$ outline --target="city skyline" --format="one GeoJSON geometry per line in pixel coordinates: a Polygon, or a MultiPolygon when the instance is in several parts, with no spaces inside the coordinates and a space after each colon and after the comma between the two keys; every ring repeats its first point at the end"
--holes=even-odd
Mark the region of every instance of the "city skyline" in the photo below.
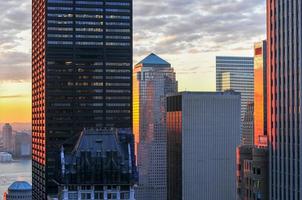
{"type": "Polygon", "coordinates": [[[120,200],[244,200],[248,199],[267,200],[302,200],[302,177],[301,108],[302,38],[302,2],[298,0],[155,0],[151,1],[141,0],[25,0],[21,2],[11,0],[0,4],[0,194],[6,200],[24,195],[33,200],[115,199],[120,200]],[[28,186],[26,191],[12,189],[14,185],[28,186]]]}
{"type": "MultiPolygon", "coordinates": [[[[235,0],[222,4],[220,0],[199,2],[194,0],[185,3],[178,3],[174,0],[169,0],[162,4],[158,1],[148,2],[137,0],[134,4],[134,64],[152,51],[164,57],[174,66],[181,90],[203,90],[215,91],[215,73],[214,64],[216,55],[228,55],[251,56],[253,52],[253,42],[265,39],[265,0],[250,1],[246,0],[239,1],[235,0]],[[161,9],[170,8],[162,14],[161,9]],[[183,19],[181,23],[174,23],[180,19],[183,19]],[[222,15],[215,16],[218,10],[222,15]],[[240,10],[234,15],[234,9],[240,10]],[[190,80],[197,79],[197,84],[190,80]],[[211,23],[215,20],[221,23],[211,23]],[[198,9],[192,12],[193,7],[198,9]],[[197,20],[190,20],[192,17],[197,20]]],[[[21,3],[17,1],[0,2],[1,17],[5,23],[1,23],[0,50],[0,66],[2,67],[0,75],[0,123],[9,122],[31,122],[31,90],[30,73],[31,31],[30,14],[31,4],[29,0],[21,3]]]]}

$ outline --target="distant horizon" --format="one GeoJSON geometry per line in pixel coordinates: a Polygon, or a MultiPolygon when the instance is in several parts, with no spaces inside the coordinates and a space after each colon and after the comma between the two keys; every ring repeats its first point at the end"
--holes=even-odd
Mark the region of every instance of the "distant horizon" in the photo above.
{"type": "Polygon", "coordinates": [[[2,128],[5,123],[9,123],[12,127],[14,132],[15,131],[20,131],[27,130],[31,130],[32,126],[31,128],[32,123],[30,122],[6,122],[4,123],[0,122],[0,133],[2,132],[2,128]]]}

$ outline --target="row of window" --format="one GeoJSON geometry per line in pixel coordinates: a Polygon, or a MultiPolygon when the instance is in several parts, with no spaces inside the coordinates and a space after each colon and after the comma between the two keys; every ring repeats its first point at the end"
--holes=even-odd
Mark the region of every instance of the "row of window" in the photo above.
{"type": "MultiPolygon", "coordinates": [[[[85,25],[98,26],[102,26],[103,24],[103,22],[99,21],[75,21],[75,24],[78,25],[85,25]]],[[[48,24],[65,25],[73,25],[73,21],[64,21],[52,20],[48,20],[48,24]]],[[[130,26],[130,23],[128,22],[106,22],[105,24],[109,26],[130,26]]]]}
{"type": "MultiPolygon", "coordinates": [[[[102,46],[103,44],[103,42],[95,42],[81,41],[77,41],[76,40],[75,45],[80,45],[87,46],[91,45],[92,46],[102,46]]],[[[48,41],[48,44],[51,45],[73,45],[73,42],[71,41],[48,41]]],[[[106,42],[105,45],[108,46],[130,46],[130,43],[128,42],[106,42]]]]}
{"type": "MultiPolygon", "coordinates": [[[[76,0],[75,3],[75,4],[88,5],[103,5],[104,3],[104,2],[96,1],[90,1],[76,0]]],[[[105,2],[105,6],[106,5],[119,6],[130,6],[130,3],[128,2],[105,2]]],[[[73,4],[73,1],[69,0],[48,0],[48,3],[66,4],[73,4]]]]}
{"type": "MultiPolygon", "coordinates": [[[[106,66],[117,67],[130,67],[131,65],[130,63],[126,62],[106,62],[105,64],[106,66]]],[[[60,65],[64,64],[66,65],[70,65],[73,63],[70,61],[47,61],[47,65],[60,65]]],[[[90,66],[88,67],[95,66],[103,66],[103,63],[101,62],[95,62],[91,63],[87,62],[89,63],[75,63],[76,66],[90,66]]]]}
{"type": "MultiPolygon", "coordinates": [[[[105,197],[104,193],[99,192],[95,192],[94,194],[94,198],[93,199],[99,200],[103,200],[105,197]]],[[[81,193],[81,199],[84,200],[91,200],[92,198],[92,197],[91,193],[81,193]]],[[[111,200],[117,200],[117,193],[108,193],[106,199],[111,200]]],[[[68,195],[68,199],[73,200],[78,200],[78,193],[69,193],[68,195]]],[[[119,199],[124,200],[128,200],[130,197],[129,193],[121,193],[119,199]]]]}
{"type": "MultiPolygon", "coordinates": [[[[75,7],[75,11],[80,11],[97,12],[103,12],[105,10],[106,12],[110,12],[125,13],[130,13],[130,9],[111,9],[95,8],[91,8],[79,7],[75,7]]],[[[46,8],[50,11],[72,11],[73,9],[73,7],[54,7],[50,6],[46,8]]]]}
{"type": "MultiPolygon", "coordinates": [[[[76,70],[77,72],[82,73],[99,73],[103,72],[103,69],[86,69],[80,68],[76,70]]],[[[132,72],[128,69],[107,69],[104,71],[108,72],[113,73],[128,73],[132,72]]],[[[69,72],[73,72],[73,70],[72,69],[68,71],[67,72],[64,68],[63,70],[61,69],[47,69],[47,72],[60,73],[69,72]]]]}
{"type": "MultiPolygon", "coordinates": [[[[65,82],[65,85],[72,86],[104,86],[104,83],[102,82],[74,82],[76,83],[71,82],[67,82],[66,84],[65,82]]],[[[129,87],[132,85],[129,83],[114,83],[106,82],[105,86],[117,86],[121,87],[122,86],[129,87]]],[[[50,86],[53,84],[49,83],[48,86],[50,86]]]]}
{"type": "MultiPolygon", "coordinates": [[[[88,101],[95,100],[102,100],[103,98],[103,96],[75,96],[77,97],[73,96],[61,96],[61,98],[57,97],[57,99],[66,100],[90,100],[88,101]]],[[[106,96],[105,99],[108,100],[131,100],[131,97],[127,96],[106,96]]]]}
{"type": "MultiPolygon", "coordinates": [[[[102,19],[103,17],[103,15],[97,14],[74,14],[68,13],[70,14],[54,13],[48,13],[47,15],[48,17],[63,18],[70,18],[74,17],[79,18],[98,19],[102,19]]],[[[108,19],[112,19],[129,20],[130,18],[130,16],[118,15],[105,15],[105,18],[108,19]]]]}
{"type": "MultiPolygon", "coordinates": [[[[76,34],[75,37],[76,38],[98,39],[103,39],[103,35],[86,35],[76,34]]],[[[73,38],[73,35],[71,34],[48,34],[48,37],[53,38],[73,38]]],[[[104,37],[107,39],[111,39],[122,40],[127,40],[131,39],[130,36],[117,36],[109,35],[104,37]]]]}
{"type": "MultiPolygon", "coordinates": [[[[75,28],[75,31],[82,32],[103,32],[103,29],[99,28],[75,28]]],[[[73,28],[69,27],[48,27],[48,30],[51,31],[73,31],[73,28]]],[[[123,33],[130,33],[130,29],[106,29],[106,32],[123,33]]]]}
{"type": "MultiPolygon", "coordinates": [[[[103,103],[80,103],[79,107],[100,107],[104,105],[103,103]]],[[[106,106],[113,107],[125,107],[130,106],[130,103],[107,103],[106,106]]],[[[69,107],[72,105],[69,103],[54,103],[52,104],[51,105],[51,106],[56,107],[69,107]]]]}

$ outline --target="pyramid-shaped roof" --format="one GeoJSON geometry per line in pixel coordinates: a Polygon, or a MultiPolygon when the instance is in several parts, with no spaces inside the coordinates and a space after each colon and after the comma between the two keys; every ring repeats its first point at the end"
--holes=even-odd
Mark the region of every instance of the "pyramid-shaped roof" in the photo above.
{"type": "Polygon", "coordinates": [[[152,53],[149,55],[144,59],[137,64],[148,64],[163,65],[170,65],[170,63],[169,63],[158,56],[156,54],[152,53]]]}

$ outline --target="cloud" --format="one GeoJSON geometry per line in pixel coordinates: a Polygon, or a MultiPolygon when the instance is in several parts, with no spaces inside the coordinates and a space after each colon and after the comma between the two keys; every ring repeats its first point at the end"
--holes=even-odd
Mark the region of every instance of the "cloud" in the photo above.
{"type": "Polygon", "coordinates": [[[3,52],[3,50],[8,51],[6,50],[14,49],[21,43],[24,38],[20,37],[19,34],[23,31],[25,31],[31,28],[31,2],[28,0],[23,1],[15,0],[9,0],[7,1],[1,1],[0,4],[0,16],[1,20],[0,27],[0,48],[3,52]]]}
{"type": "Polygon", "coordinates": [[[9,99],[22,98],[26,96],[24,95],[13,95],[1,96],[0,94],[0,99],[9,99]]]}
{"type": "Polygon", "coordinates": [[[15,51],[9,51],[2,53],[0,56],[0,65],[1,69],[0,74],[0,82],[7,81],[19,81],[17,82],[29,80],[31,76],[30,55],[31,54],[15,51]]]}
{"type": "MultiPolygon", "coordinates": [[[[142,0],[134,0],[134,60],[140,60],[140,58],[154,52],[166,56],[171,56],[181,54],[198,54],[211,52],[245,50],[251,48],[253,42],[265,37],[265,0],[164,0],[154,0],[150,1],[142,0]]],[[[1,20],[0,27],[0,81],[10,80],[21,81],[30,79],[30,50],[31,30],[31,0],[26,0],[22,1],[18,0],[2,0],[0,3],[0,16],[1,20]],[[24,41],[28,41],[26,46],[24,46],[24,41]]]]}
{"type": "Polygon", "coordinates": [[[30,56],[29,49],[24,49],[23,45],[25,41],[29,41],[31,37],[29,34],[25,35],[22,33],[26,32],[30,33],[31,25],[31,4],[30,0],[21,1],[17,0],[10,0],[6,1],[0,1],[0,19],[1,17],[0,29],[0,82],[11,81],[22,81],[30,79],[30,56]]]}
{"type": "Polygon", "coordinates": [[[136,0],[134,5],[135,51],[135,56],[142,56],[152,51],[163,54],[198,53],[219,51],[223,49],[231,50],[241,48],[246,49],[251,46],[255,39],[265,35],[265,0],[191,0],[187,1],[173,0],[168,0],[164,1],[160,0],[147,1],[143,0],[136,0]]]}

